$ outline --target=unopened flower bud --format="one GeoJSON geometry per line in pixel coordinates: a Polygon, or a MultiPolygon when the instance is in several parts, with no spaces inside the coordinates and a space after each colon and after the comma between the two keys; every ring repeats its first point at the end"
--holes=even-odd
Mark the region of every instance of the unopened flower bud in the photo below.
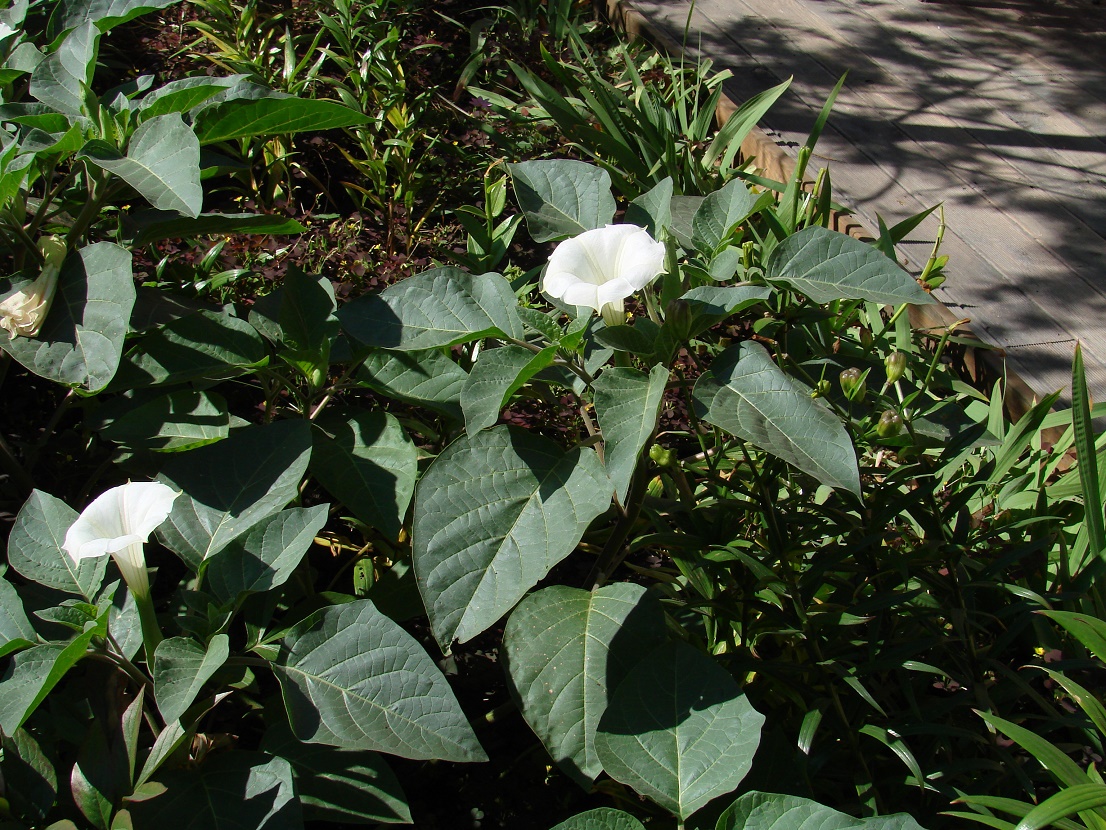
{"type": "Polygon", "coordinates": [[[893,384],[899,380],[905,372],[907,365],[907,354],[901,351],[894,351],[886,356],[885,360],[885,364],[887,380],[888,385],[893,384]]]}
{"type": "Polygon", "coordinates": [[[856,368],[849,368],[841,372],[839,378],[842,389],[847,399],[859,403],[865,399],[867,390],[865,374],[856,368]]]}
{"type": "Polygon", "coordinates": [[[672,465],[675,460],[675,453],[671,450],[665,448],[658,444],[653,444],[650,448],[649,453],[650,459],[660,467],[667,467],[672,465]]]}
{"type": "Polygon", "coordinates": [[[865,327],[860,329],[860,341],[863,348],[867,349],[871,348],[874,339],[871,330],[865,327]]]}
{"type": "Polygon", "coordinates": [[[811,398],[819,398],[824,397],[829,394],[831,388],[829,380],[821,379],[816,384],[811,393],[811,398]]]}
{"type": "Polygon", "coordinates": [[[897,436],[902,430],[902,420],[900,415],[896,412],[892,410],[886,410],[881,415],[877,423],[876,428],[877,434],[882,438],[889,438],[897,436]]]}

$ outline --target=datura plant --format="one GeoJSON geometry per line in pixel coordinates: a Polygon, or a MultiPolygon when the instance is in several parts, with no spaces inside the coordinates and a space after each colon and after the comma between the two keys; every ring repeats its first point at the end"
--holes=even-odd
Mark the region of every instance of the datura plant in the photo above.
{"type": "MultiPolygon", "coordinates": [[[[4,796],[20,822],[34,823],[70,804],[98,828],[176,826],[185,799],[197,826],[301,827],[305,818],[360,823],[410,821],[410,809],[385,757],[482,762],[478,712],[464,712],[434,658],[399,622],[424,614],[443,654],[503,624],[501,658],[514,703],[558,769],[588,791],[604,776],[652,801],[676,826],[737,788],[755,767],[770,694],[749,650],[766,592],[788,592],[753,555],[785,557],[761,516],[778,504],[861,520],[888,455],[951,446],[949,413],[930,385],[938,364],[919,354],[902,311],[930,298],[912,277],[872,246],[820,226],[816,213],[778,209],[773,198],[736,180],[706,197],[676,196],[668,180],[619,209],[607,172],[582,162],[552,159],[510,165],[515,195],[532,239],[556,244],[543,271],[516,278],[440,266],[339,306],[330,281],[292,270],[277,290],[251,306],[181,313],[117,341],[117,358],[90,385],[74,375],[57,378],[99,393],[80,402],[90,438],[114,447],[115,476],[142,480],[105,492],[82,511],[35,489],[14,521],[1,588],[0,655],[8,659],[0,687],[5,779],[22,762],[40,771],[41,790],[4,796]],[[576,420],[556,437],[506,423],[501,414],[521,405],[538,412],[552,401],[571,406],[576,420]],[[47,701],[61,710],[102,713],[76,747],[47,701]],[[864,399],[832,382],[848,368],[872,378],[864,399]],[[232,415],[226,392],[254,396],[251,422],[232,415]],[[635,559],[643,550],[671,558],[673,569],[649,570],[635,559]],[[875,429],[890,410],[902,421],[898,435],[875,429]],[[744,589],[756,605],[736,607],[744,589]]],[[[775,827],[784,813],[843,826],[913,828],[902,816],[856,823],[803,798],[750,792],[726,809],[718,828],[775,827]]],[[[198,141],[235,133],[236,108],[182,122],[179,111],[198,94],[181,91],[162,103],[119,104],[134,118],[167,118],[198,141]]],[[[100,273],[101,242],[69,253],[74,285],[100,273]]],[[[612,809],[578,817],[562,827],[633,827],[637,820],[612,809]]],[[[92,293],[67,295],[67,326],[99,302],[92,293]]],[[[105,147],[80,166],[100,194],[105,147]]]]}

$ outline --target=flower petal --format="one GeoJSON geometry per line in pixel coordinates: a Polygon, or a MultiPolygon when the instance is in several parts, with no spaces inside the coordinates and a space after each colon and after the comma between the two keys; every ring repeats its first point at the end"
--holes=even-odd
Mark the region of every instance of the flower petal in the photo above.
{"type": "Polygon", "coordinates": [[[542,290],[548,295],[571,304],[590,307],[598,311],[606,303],[619,301],[646,286],[664,270],[665,246],[651,237],[646,230],[634,225],[623,224],[590,230],[559,244],[552,254],[542,284],[542,290]]]}
{"type": "Polygon", "coordinates": [[[145,542],[152,531],[166,519],[178,494],[168,486],[157,482],[134,482],[110,489],[89,504],[67,532],[63,547],[74,560],[114,553],[135,544],[145,542]]]}

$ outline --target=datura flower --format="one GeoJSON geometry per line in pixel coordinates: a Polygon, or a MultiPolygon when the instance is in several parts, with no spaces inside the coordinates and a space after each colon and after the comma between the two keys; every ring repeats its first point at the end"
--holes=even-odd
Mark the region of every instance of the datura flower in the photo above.
{"type": "Polygon", "coordinates": [[[645,229],[631,224],[618,224],[590,230],[559,243],[550,257],[541,288],[548,295],[572,305],[588,307],[600,312],[608,326],[625,323],[624,298],[644,288],[664,271],[665,245],[653,239],[645,229]]]}
{"type": "Polygon", "coordinates": [[[133,482],[107,490],[87,506],[69,529],[64,540],[63,548],[76,563],[87,558],[111,555],[136,600],[147,600],[149,596],[149,584],[143,548],[150,535],[168,516],[179,493],[164,484],[156,482],[133,482]]]}
{"type": "Polygon", "coordinates": [[[64,240],[57,236],[42,238],[39,245],[44,261],[44,265],[37,279],[0,302],[0,327],[7,331],[11,339],[17,336],[34,337],[40,329],[55,296],[60,272],[67,250],[64,240]]]}

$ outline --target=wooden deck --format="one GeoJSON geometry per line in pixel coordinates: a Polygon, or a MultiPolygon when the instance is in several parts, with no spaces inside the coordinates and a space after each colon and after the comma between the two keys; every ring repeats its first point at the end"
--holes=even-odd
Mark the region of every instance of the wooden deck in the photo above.
{"type": "MultiPolygon", "coordinates": [[[[839,75],[850,72],[814,160],[830,167],[836,200],[852,207],[862,223],[874,229],[877,213],[890,225],[935,204],[943,202],[948,226],[942,251],[950,256],[947,282],[936,294],[956,317],[972,318],[971,328],[985,340],[1004,349],[1008,365],[1039,394],[1070,386],[1070,364],[1076,341],[1082,342],[1091,388],[1097,400],[1106,400],[1106,5],[1087,0],[697,0],[632,0],[633,6],[669,37],[698,50],[735,74],[725,89],[737,102],[794,74],[793,87],[766,117],[764,124],[785,148],[800,146],[839,75]]],[[[919,270],[929,253],[938,222],[931,217],[900,248],[907,265],[919,270]]]]}

